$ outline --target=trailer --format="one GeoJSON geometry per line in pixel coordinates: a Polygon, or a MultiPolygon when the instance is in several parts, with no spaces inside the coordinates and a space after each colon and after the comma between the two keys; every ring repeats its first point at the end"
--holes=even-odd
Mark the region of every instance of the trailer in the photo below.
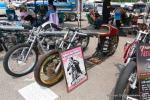
{"type": "MultiPolygon", "coordinates": [[[[72,21],[76,21],[77,20],[78,6],[78,0],[54,0],[53,3],[57,8],[58,13],[62,13],[65,15],[63,17],[64,21],[68,20],[72,21]]],[[[48,1],[46,0],[40,0],[39,2],[39,0],[35,2],[33,1],[31,1],[27,2],[27,6],[29,9],[33,9],[34,11],[35,7],[35,4],[37,6],[44,5],[48,5],[48,1]]]]}

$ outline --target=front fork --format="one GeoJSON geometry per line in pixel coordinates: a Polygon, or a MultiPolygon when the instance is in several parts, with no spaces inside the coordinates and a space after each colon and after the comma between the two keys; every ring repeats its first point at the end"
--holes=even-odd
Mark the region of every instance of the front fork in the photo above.
{"type": "Polygon", "coordinates": [[[125,64],[125,66],[129,65],[127,64],[133,59],[130,57],[128,58],[127,59],[127,60],[125,64]]]}
{"type": "MultiPolygon", "coordinates": [[[[75,32],[67,48],[68,50],[71,46],[71,45],[75,38],[77,34],[77,32],[75,32]]],[[[53,72],[58,73],[59,68],[60,69],[62,62],[60,61],[58,65],[56,67],[55,71],[53,72]]],[[[59,47],[62,48],[63,48],[64,41],[62,41],[59,47]]]]}
{"type": "MultiPolygon", "coordinates": [[[[36,39],[36,36],[34,36],[29,49],[25,57],[22,58],[24,58],[23,61],[24,62],[26,62],[27,59],[29,54],[33,47],[36,39]]],[[[22,52],[21,51],[21,56],[25,55],[24,54],[25,50],[24,48],[22,52]]],[[[29,40],[28,41],[29,43],[29,40]]]]}

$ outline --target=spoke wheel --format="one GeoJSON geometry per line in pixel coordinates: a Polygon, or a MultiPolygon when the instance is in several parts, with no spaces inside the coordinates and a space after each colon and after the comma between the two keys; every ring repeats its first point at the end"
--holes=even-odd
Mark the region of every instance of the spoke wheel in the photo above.
{"type": "Polygon", "coordinates": [[[119,38],[119,36],[117,35],[112,37],[111,38],[111,42],[109,47],[109,51],[110,51],[108,55],[113,55],[115,52],[118,46],[119,38]]]}
{"type": "Polygon", "coordinates": [[[60,81],[64,73],[62,65],[61,64],[60,68],[57,73],[55,71],[56,67],[60,62],[59,53],[55,51],[53,51],[47,54],[42,56],[37,65],[35,69],[34,74],[36,80],[40,85],[48,87],[53,85],[60,81]]]}
{"type": "Polygon", "coordinates": [[[34,67],[37,62],[38,58],[38,56],[37,52],[33,49],[32,48],[29,53],[28,50],[29,52],[30,45],[26,44],[20,44],[18,45],[17,45],[13,47],[9,50],[8,51],[4,57],[3,65],[5,70],[8,74],[13,76],[18,77],[25,75],[32,71],[34,67]],[[28,55],[26,59],[25,61],[25,58],[27,54],[28,53],[28,55]]]}

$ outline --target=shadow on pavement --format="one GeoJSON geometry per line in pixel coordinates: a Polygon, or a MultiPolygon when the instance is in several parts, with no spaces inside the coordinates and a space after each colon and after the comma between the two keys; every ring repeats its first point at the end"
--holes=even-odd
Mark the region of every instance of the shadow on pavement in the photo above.
{"type": "Polygon", "coordinates": [[[115,74],[117,75],[115,76],[119,76],[119,75],[122,71],[125,66],[123,64],[117,63],[118,64],[114,64],[117,68],[119,72],[115,74]]]}
{"type": "Polygon", "coordinates": [[[109,100],[114,100],[114,95],[113,97],[114,92],[114,88],[113,88],[109,96],[109,100]]]}
{"type": "MultiPolygon", "coordinates": [[[[125,66],[123,64],[117,63],[115,64],[114,64],[117,68],[119,72],[114,74],[117,76],[117,80],[119,76],[119,75],[123,70],[125,66]]],[[[111,92],[109,96],[109,100],[114,100],[114,91],[116,84],[115,82],[115,85],[111,92]]]]}

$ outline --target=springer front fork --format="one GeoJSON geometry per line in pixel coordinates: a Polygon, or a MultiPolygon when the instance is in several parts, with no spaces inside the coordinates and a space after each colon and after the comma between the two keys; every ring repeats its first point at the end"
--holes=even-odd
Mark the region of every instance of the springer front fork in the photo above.
{"type": "MultiPolygon", "coordinates": [[[[77,34],[77,32],[75,32],[70,42],[67,47],[68,50],[71,46],[72,44],[72,43],[74,40],[77,34]]],[[[60,69],[62,62],[61,64],[61,60],[58,65],[56,67],[55,71],[53,72],[58,73],[59,68],[60,69]]],[[[64,42],[63,40],[60,44],[59,48],[61,48],[62,50],[64,43],[64,42]]],[[[69,34],[69,33],[68,32],[68,34],[69,34]]]]}
{"type": "Polygon", "coordinates": [[[136,44],[132,44],[134,45],[130,47],[132,48],[129,48],[130,51],[129,51],[127,60],[125,64],[126,67],[128,63],[132,60],[133,60],[133,56],[135,52],[136,46],[136,44]]]}
{"type": "Polygon", "coordinates": [[[26,48],[23,48],[22,52],[21,52],[21,56],[23,57],[23,62],[26,62],[27,59],[28,58],[29,54],[31,51],[33,47],[36,40],[36,36],[33,36],[32,39],[29,37],[26,43],[28,43],[31,42],[30,46],[28,50],[27,53],[25,53],[26,52],[26,48]],[[25,54],[24,53],[25,53],[25,54]]]}

